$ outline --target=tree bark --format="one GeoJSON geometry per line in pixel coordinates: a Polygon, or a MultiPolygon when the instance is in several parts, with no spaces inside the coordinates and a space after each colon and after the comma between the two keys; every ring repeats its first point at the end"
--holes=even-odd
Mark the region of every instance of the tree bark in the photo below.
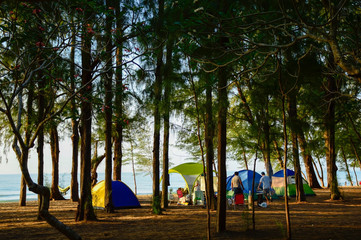
{"type": "MultiPolygon", "coordinates": [[[[112,64],[112,51],[113,47],[111,33],[113,21],[112,13],[106,15],[106,24],[105,28],[106,34],[105,40],[106,48],[105,79],[104,83],[105,95],[104,111],[105,115],[105,172],[105,195],[104,204],[107,212],[110,213],[114,212],[114,207],[112,197],[112,125],[113,103],[112,105],[113,98],[112,81],[113,77],[112,64]]],[[[106,4],[107,10],[114,6],[114,2],[111,0],[107,0],[106,4]]]]}
{"type": "Polygon", "coordinates": [[[353,185],[353,183],[352,178],[350,173],[348,164],[347,160],[343,147],[341,147],[341,154],[342,154],[346,169],[347,177],[347,178],[349,181],[351,185],[352,187],[353,185]]]}
{"type": "Polygon", "coordinates": [[[123,76],[122,72],[123,70],[122,66],[123,56],[122,50],[123,43],[121,39],[123,35],[122,28],[123,30],[123,18],[120,12],[120,5],[115,3],[115,10],[117,31],[116,34],[117,38],[116,42],[116,62],[115,79],[116,83],[115,98],[115,113],[116,119],[115,125],[114,148],[114,153],[113,176],[113,180],[121,180],[121,175],[122,159],[123,155],[122,152],[123,130],[123,97],[125,89],[123,86],[123,76]]]}
{"type": "MultiPolygon", "coordinates": [[[[79,136],[79,131],[78,133],[79,123],[77,111],[76,99],[75,97],[71,99],[70,104],[71,119],[72,127],[72,134],[71,138],[72,142],[72,167],[71,174],[70,195],[70,199],[74,202],[78,202],[79,200],[78,172],[78,158],[79,136]]],[[[72,31],[72,44],[70,52],[70,70],[71,90],[74,95],[76,90],[75,75],[76,75],[75,70],[75,43],[76,39],[75,30],[73,26],[72,31]]]]}
{"type": "Polygon", "coordinates": [[[287,150],[288,141],[287,130],[286,117],[285,102],[285,98],[286,97],[282,96],[282,109],[283,123],[284,151],[284,163],[283,167],[284,179],[284,185],[285,191],[284,189],[285,195],[284,193],[285,205],[286,227],[287,227],[287,240],[290,240],[292,235],[291,232],[291,225],[289,209],[288,197],[287,174],[287,163],[288,159],[287,155],[288,149],[287,150]]]}
{"type": "Polygon", "coordinates": [[[207,191],[208,196],[207,198],[209,202],[210,209],[215,210],[217,206],[216,198],[214,197],[213,178],[214,151],[213,141],[214,137],[214,122],[213,118],[212,89],[212,84],[209,78],[207,78],[206,89],[206,108],[205,131],[205,137],[206,159],[206,171],[207,191]]]}
{"type": "Polygon", "coordinates": [[[174,41],[171,35],[168,39],[166,49],[166,63],[164,69],[164,87],[165,85],[164,94],[164,105],[163,120],[164,124],[163,129],[164,129],[163,134],[163,170],[162,193],[162,197],[161,204],[163,208],[168,208],[168,197],[169,175],[169,136],[170,124],[169,120],[170,116],[170,98],[172,83],[172,75],[173,69],[172,58],[174,41]]]}
{"type": "Polygon", "coordinates": [[[302,130],[300,130],[298,135],[298,139],[300,144],[301,152],[303,159],[306,171],[308,183],[311,188],[321,188],[321,187],[317,179],[317,178],[313,165],[313,160],[312,156],[309,152],[308,147],[304,134],[302,130]]]}
{"type": "Polygon", "coordinates": [[[82,61],[82,85],[83,89],[81,92],[82,96],[81,107],[81,160],[80,189],[80,198],[76,218],[77,221],[83,221],[96,220],[96,218],[92,204],[91,185],[91,135],[92,113],[92,71],[91,48],[91,43],[92,33],[88,33],[87,30],[88,24],[92,24],[89,20],[91,19],[91,11],[87,5],[84,14],[84,18],[83,27],[81,57],[82,61]]]}
{"type": "Polygon", "coordinates": [[[288,103],[289,119],[291,131],[292,145],[292,152],[294,167],[295,174],[296,192],[296,200],[297,202],[301,202],[306,201],[306,197],[304,192],[301,171],[299,156],[298,140],[297,137],[299,130],[297,124],[298,126],[297,107],[297,102],[296,95],[291,92],[288,96],[288,103]]]}
{"type": "Polygon", "coordinates": [[[52,178],[51,193],[51,197],[49,197],[53,200],[65,200],[63,196],[61,194],[59,190],[59,152],[60,154],[59,145],[59,138],[57,128],[54,122],[52,122],[52,125],[50,129],[50,144],[51,148],[52,168],[52,178]]]}
{"type": "Polygon", "coordinates": [[[353,149],[355,156],[359,164],[360,170],[361,168],[361,159],[359,155],[355,146],[355,144],[353,140],[352,139],[351,137],[350,139],[351,145],[353,149]]]}
{"type": "Polygon", "coordinates": [[[218,147],[217,145],[218,153],[218,183],[217,206],[217,223],[216,230],[218,233],[226,231],[226,180],[227,176],[226,169],[226,154],[227,118],[228,101],[227,90],[227,73],[225,68],[220,68],[217,75],[218,77],[218,128],[218,147]]]}
{"type": "Polygon", "coordinates": [[[337,91],[336,80],[331,76],[327,76],[327,89],[324,90],[326,95],[325,99],[328,105],[324,119],[325,132],[324,133],[326,154],[327,172],[328,187],[330,188],[331,196],[331,200],[337,200],[341,198],[341,195],[338,188],[337,176],[336,157],[335,134],[335,106],[334,95],[337,91]]]}
{"type": "MultiPolygon", "coordinates": [[[[163,44],[161,43],[157,53],[157,60],[155,73],[154,94],[154,114],[153,112],[154,120],[154,124],[153,147],[153,200],[152,205],[153,213],[159,214],[161,213],[160,196],[159,182],[160,166],[159,158],[160,148],[160,129],[161,125],[160,120],[160,106],[162,87],[163,58],[163,44]]],[[[161,37],[161,29],[163,25],[164,4],[164,0],[158,0],[158,10],[159,8],[158,17],[158,22],[156,28],[157,37],[159,38],[161,37]]],[[[163,40],[160,38],[160,42],[163,40]]]]}

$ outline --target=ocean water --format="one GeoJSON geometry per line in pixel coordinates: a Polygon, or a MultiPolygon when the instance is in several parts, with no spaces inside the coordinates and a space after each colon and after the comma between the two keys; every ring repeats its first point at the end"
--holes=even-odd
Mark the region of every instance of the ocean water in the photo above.
{"type": "MultiPolygon", "coordinates": [[[[0,174],[0,202],[19,201],[20,190],[21,174],[0,174]]],[[[139,195],[152,194],[152,180],[150,176],[143,173],[137,173],[136,178],[137,194],[139,195]]],[[[171,189],[174,193],[180,187],[185,187],[185,182],[180,174],[170,174],[170,185],[168,188],[169,192],[171,189]]],[[[128,172],[122,172],[122,181],[135,192],[135,186],[134,181],[133,174],[128,172]]],[[[64,188],[70,185],[71,179],[71,174],[67,173],[59,173],[59,186],[64,188]]],[[[44,174],[44,182],[46,186],[51,186],[51,174],[44,174]]],[[[37,200],[37,195],[27,190],[27,200],[37,200]]],[[[98,173],[98,181],[104,180],[104,173],[98,173]]],[[[30,174],[35,183],[37,180],[37,174],[30,174]]],[[[70,197],[69,190],[64,197],[68,200],[70,197]]],[[[160,187],[161,190],[161,184],[160,187]]]]}
{"type": "MultiPolygon", "coordinates": [[[[21,174],[0,174],[0,202],[19,201],[21,174]]],[[[139,195],[152,194],[152,181],[151,176],[143,173],[136,173],[136,181],[137,191],[135,191],[135,186],[134,181],[133,174],[129,172],[122,172],[122,181],[132,189],[132,191],[139,195]]],[[[180,174],[171,173],[170,176],[170,185],[168,189],[174,192],[180,187],[185,187],[185,182],[180,174]]],[[[64,188],[70,185],[71,177],[70,173],[59,173],[59,183],[60,187],[64,188]]],[[[346,181],[348,186],[351,184],[346,180],[346,173],[343,171],[338,171],[338,184],[344,186],[346,181]]],[[[46,186],[51,186],[51,174],[44,174],[44,182],[46,186]]],[[[37,200],[37,195],[27,190],[27,200],[37,200]]],[[[104,180],[104,173],[98,173],[98,181],[104,180]]],[[[33,181],[37,182],[37,174],[31,174],[33,181]]],[[[357,170],[358,181],[361,181],[361,171],[357,170]]],[[[354,185],[356,185],[356,180],[353,172],[351,173],[354,185]]],[[[69,190],[64,197],[68,200],[70,197],[69,190]]],[[[327,174],[324,174],[324,181],[327,181],[327,174]]],[[[233,172],[228,172],[227,173],[232,176],[233,172]]]]}

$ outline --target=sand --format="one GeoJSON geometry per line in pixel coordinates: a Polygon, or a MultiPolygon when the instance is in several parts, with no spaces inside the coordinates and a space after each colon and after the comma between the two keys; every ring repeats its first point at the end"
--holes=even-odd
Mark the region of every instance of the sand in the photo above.
{"type": "MultiPolygon", "coordinates": [[[[116,210],[115,214],[108,214],[102,210],[95,210],[99,221],[91,222],[74,222],[77,204],[68,200],[51,202],[50,212],[60,220],[71,227],[81,235],[83,239],[154,239],[158,240],[165,239],[206,239],[206,210],[200,206],[180,206],[173,203],[160,215],[151,215],[150,196],[138,196],[142,207],[137,209],[116,210]]],[[[361,233],[361,187],[340,187],[344,200],[330,202],[328,189],[315,190],[316,197],[307,197],[307,203],[296,204],[294,199],[290,199],[291,231],[292,239],[310,240],[315,239],[360,239],[361,233]]],[[[227,231],[217,235],[215,230],[216,212],[211,211],[212,228],[212,239],[284,239],[286,227],[284,204],[284,198],[275,200],[267,208],[255,207],[255,217],[256,231],[252,231],[252,212],[245,206],[227,210],[227,220],[226,225],[227,231]]],[[[65,239],[65,237],[43,221],[36,221],[37,202],[28,202],[27,207],[19,207],[17,202],[5,203],[0,203],[0,239],[65,239]]]]}

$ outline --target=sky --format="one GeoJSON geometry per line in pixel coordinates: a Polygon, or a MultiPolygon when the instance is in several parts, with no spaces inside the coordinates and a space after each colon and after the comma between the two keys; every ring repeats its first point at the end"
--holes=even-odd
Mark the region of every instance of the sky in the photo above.
{"type": "MultiPolygon", "coordinates": [[[[10,147],[1,152],[0,174],[17,174],[21,173],[20,171],[19,164],[16,158],[13,150],[10,145],[10,147]]],[[[60,142],[59,165],[59,173],[71,173],[72,159],[72,148],[71,139],[60,142]]],[[[171,144],[169,153],[170,155],[170,160],[173,164],[173,166],[186,162],[191,161],[186,159],[190,156],[186,152],[179,149],[174,146],[176,144],[171,144]]],[[[51,173],[52,168],[51,164],[50,145],[46,143],[44,150],[44,173],[51,173]]],[[[32,148],[30,154],[28,167],[30,173],[37,173],[37,157],[36,148],[32,148]]],[[[239,163],[229,160],[227,162],[227,171],[234,171],[242,169],[239,163]]],[[[126,165],[122,167],[124,172],[131,172],[131,165],[126,165]]],[[[104,162],[98,166],[98,172],[104,172],[104,162]]]]}

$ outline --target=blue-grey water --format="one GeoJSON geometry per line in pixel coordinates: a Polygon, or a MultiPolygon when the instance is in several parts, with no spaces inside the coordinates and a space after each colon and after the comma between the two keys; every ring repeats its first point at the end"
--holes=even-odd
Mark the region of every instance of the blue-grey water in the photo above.
{"type": "MultiPolygon", "coordinates": [[[[21,174],[0,174],[0,202],[19,201],[21,174]]],[[[129,172],[122,172],[122,181],[130,187],[136,194],[141,195],[148,194],[152,194],[152,181],[151,176],[143,173],[136,173],[136,181],[137,191],[135,191],[135,186],[133,176],[133,174],[129,172]]],[[[174,174],[170,174],[170,183],[169,190],[173,190],[174,193],[179,187],[185,187],[185,182],[181,175],[173,173],[174,174]]],[[[60,187],[64,188],[70,185],[71,177],[70,173],[63,173],[59,175],[59,183],[60,187]]],[[[338,183],[343,186],[346,182],[349,187],[350,185],[349,181],[346,181],[346,173],[343,171],[338,171],[338,183]]],[[[45,186],[51,186],[51,174],[45,174],[44,180],[45,186]]],[[[27,200],[37,200],[37,195],[27,190],[27,200]]],[[[98,181],[104,180],[104,173],[98,173],[98,181]]],[[[357,169],[358,181],[361,181],[361,171],[357,169]]],[[[37,182],[37,174],[31,174],[33,181],[37,182]]],[[[354,185],[356,185],[356,179],[352,171],[352,177],[354,185]]],[[[64,197],[67,199],[70,197],[69,191],[64,197]]],[[[234,173],[229,171],[228,175],[232,175],[234,173]]],[[[327,178],[326,174],[324,176],[324,182],[327,178]]]]}
{"type": "MultiPolygon", "coordinates": [[[[21,174],[0,174],[0,202],[19,201],[20,190],[21,174]]],[[[136,176],[137,195],[141,195],[148,194],[152,194],[152,180],[150,176],[143,173],[137,173],[136,176]]],[[[185,183],[183,179],[180,174],[170,174],[170,183],[169,190],[173,190],[174,193],[179,187],[185,187],[185,183]]],[[[123,171],[122,176],[122,181],[128,186],[135,192],[135,186],[134,181],[133,174],[128,172],[124,173],[123,171]]],[[[67,173],[62,173],[64,174],[59,174],[59,186],[63,188],[69,186],[71,181],[71,174],[67,173]]],[[[44,179],[44,185],[51,187],[51,174],[45,174],[44,179]]],[[[37,200],[37,195],[27,190],[27,200],[37,200]]],[[[98,181],[104,180],[104,173],[98,173],[98,181]]],[[[37,180],[37,174],[30,174],[35,183],[37,180]]],[[[69,190],[64,197],[68,200],[70,197],[69,190]]]]}

